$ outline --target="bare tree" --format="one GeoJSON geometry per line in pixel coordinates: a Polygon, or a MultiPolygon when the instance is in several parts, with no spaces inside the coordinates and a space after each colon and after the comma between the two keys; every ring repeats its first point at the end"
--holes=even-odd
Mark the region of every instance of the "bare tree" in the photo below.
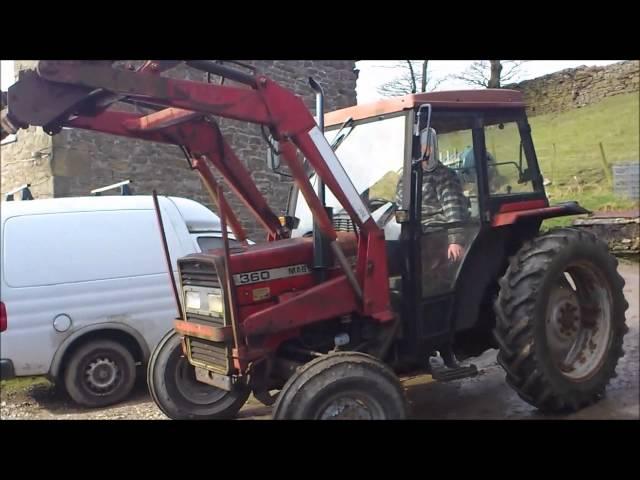
{"type": "Polygon", "coordinates": [[[418,61],[412,60],[405,60],[396,63],[390,66],[385,66],[382,68],[393,68],[399,70],[400,74],[395,78],[383,84],[378,88],[378,92],[384,96],[399,96],[418,92],[418,84],[420,88],[419,92],[425,92],[434,90],[445,79],[437,79],[428,75],[428,60],[422,60],[418,61]]]}
{"type": "Polygon", "coordinates": [[[515,81],[522,72],[522,67],[525,62],[512,60],[482,60],[475,61],[463,72],[452,76],[452,78],[464,81],[468,84],[489,88],[500,88],[502,84],[508,81],[515,81]]]}

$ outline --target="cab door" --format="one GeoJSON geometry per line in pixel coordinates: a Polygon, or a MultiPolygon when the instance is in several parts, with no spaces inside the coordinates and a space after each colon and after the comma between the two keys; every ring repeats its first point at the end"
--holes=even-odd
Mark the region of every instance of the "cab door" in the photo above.
{"type": "Polygon", "coordinates": [[[413,231],[411,252],[413,259],[409,262],[416,285],[413,292],[415,300],[416,333],[418,339],[446,340],[453,329],[454,307],[454,295],[459,274],[469,252],[481,229],[484,192],[483,184],[484,173],[478,169],[475,159],[483,148],[482,118],[476,114],[467,112],[439,112],[435,110],[431,124],[437,134],[437,150],[438,166],[430,171],[420,161],[422,152],[415,145],[411,168],[411,222],[413,231]]]}

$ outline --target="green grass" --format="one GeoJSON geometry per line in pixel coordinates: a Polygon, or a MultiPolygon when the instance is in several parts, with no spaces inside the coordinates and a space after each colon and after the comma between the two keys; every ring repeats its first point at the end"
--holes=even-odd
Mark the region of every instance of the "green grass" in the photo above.
{"type": "Polygon", "coordinates": [[[52,384],[44,377],[18,377],[8,380],[2,380],[0,383],[0,391],[3,395],[10,394],[14,392],[26,390],[31,387],[38,385],[49,386],[52,384]]]}
{"type": "MultiPolygon", "coordinates": [[[[611,193],[594,191],[593,193],[588,191],[581,194],[574,195],[570,195],[565,199],[551,198],[551,204],[561,201],[570,200],[576,200],[586,209],[594,212],[599,211],[630,210],[638,207],[638,202],[617,197],[611,193]]],[[[542,226],[542,230],[547,230],[558,227],[570,226],[575,219],[582,216],[567,216],[569,217],[552,218],[543,222],[542,226]]]]}
{"type": "MultiPolygon", "coordinates": [[[[555,115],[546,115],[531,118],[532,134],[541,169],[545,179],[550,180],[551,184],[547,186],[547,192],[552,203],[570,200],[576,200],[588,210],[597,211],[624,210],[638,208],[638,202],[615,196],[604,172],[599,143],[602,142],[606,158],[609,164],[638,162],[639,158],[640,140],[639,97],[636,93],[609,97],[593,105],[555,115]]],[[[575,217],[566,217],[544,221],[543,229],[569,225],[575,217]]]]}
{"type": "Polygon", "coordinates": [[[605,154],[609,164],[635,162],[639,161],[640,135],[639,103],[640,99],[637,93],[609,97],[593,105],[558,114],[548,114],[530,118],[533,139],[541,169],[545,177],[550,180],[557,186],[569,185],[574,175],[587,184],[598,183],[605,180],[599,146],[599,142],[603,143],[605,154]]]}

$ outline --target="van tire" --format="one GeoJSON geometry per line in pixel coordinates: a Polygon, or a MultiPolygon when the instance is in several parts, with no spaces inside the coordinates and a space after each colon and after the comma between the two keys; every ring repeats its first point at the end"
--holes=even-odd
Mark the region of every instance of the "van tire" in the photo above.
{"type": "Polygon", "coordinates": [[[112,340],[95,340],[80,346],[72,354],[63,375],[65,388],[70,397],[78,404],[91,408],[102,407],[118,403],[130,394],[134,386],[136,378],[136,367],[135,360],[131,352],[124,345],[112,340]]]}

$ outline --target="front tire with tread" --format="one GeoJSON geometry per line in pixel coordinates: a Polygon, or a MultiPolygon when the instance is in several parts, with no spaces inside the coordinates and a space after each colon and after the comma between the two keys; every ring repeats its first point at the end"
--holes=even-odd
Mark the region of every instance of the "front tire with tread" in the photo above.
{"type": "Polygon", "coordinates": [[[294,420],[319,419],[332,416],[332,412],[344,411],[344,405],[356,406],[358,412],[372,419],[378,420],[395,419],[405,419],[407,415],[407,407],[403,389],[395,373],[376,358],[359,352],[340,352],[326,355],[315,359],[299,368],[297,372],[289,378],[278,396],[273,415],[275,420],[294,420]]]}
{"type": "Polygon", "coordinates": [[[194,368],[183,355],[181,345],[181,337],[177,332],[171,331],[162,339],[154,350],[148,365],[147,376],[149,390],[153,400],[161,411],[170,418],[176,420],[192,420],[203,419],[208,420],[233,418],[246,402],[251,392],[244,385],[236,385],[232,391],[225,391],[212,386],[201,383],[195,380],[194,368]]]}

